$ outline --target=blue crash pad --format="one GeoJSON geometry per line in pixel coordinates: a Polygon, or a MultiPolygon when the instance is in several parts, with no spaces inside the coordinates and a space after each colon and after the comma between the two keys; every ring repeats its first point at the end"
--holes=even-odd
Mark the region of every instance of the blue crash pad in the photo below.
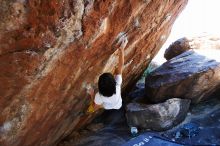
{"type": "Polygon", "coordinates": [[[178,144],[171,141],[169,141],[162,139],[158,137],[152,136],[148,134],[144,134],[140,135],[137,137],[131,139],[126,143],[121,146],[184,146],[179,144],[178,144]]]}

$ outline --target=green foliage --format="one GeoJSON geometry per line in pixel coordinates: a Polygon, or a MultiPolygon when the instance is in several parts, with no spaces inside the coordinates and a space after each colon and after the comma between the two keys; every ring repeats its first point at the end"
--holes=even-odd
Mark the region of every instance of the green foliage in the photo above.
{"type": "Polygon", "coordinates": [[[156,63],[152,62],[151,62],[148,66],[146,70],[144,72],[142,76],[144,78],[148,76],[151,72],[155,70],[158,66],[156,63]]]}

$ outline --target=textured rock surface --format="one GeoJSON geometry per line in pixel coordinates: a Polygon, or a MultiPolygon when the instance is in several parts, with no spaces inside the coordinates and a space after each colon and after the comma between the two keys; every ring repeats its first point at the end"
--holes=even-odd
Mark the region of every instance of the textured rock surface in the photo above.
{"type": "Polygon", "coordinates": [[[85,115],[85,112],[88,107],[89,99],[85,91],[85,87],[90,83],[96,83],[99,76],[102,72],[114,72],[115,66],[117,59],[116,55],[117,51],[112,47],[115,40],[120,32],[127,32],[129,43],[125,51],[125,65],[123,77],[124,81],[123,88],[132,84],[143,71],[165,41],[170,31],[172,25],[175,19],[187,3],[187,0],[154,1],[148,0],[133,1],[121,0],[107,0],[103,1],[85,0],[52,0],[48,1],[42,0],[2,0],[0,7],[0,86],[0,145],[9,146],[20,146],[35,145],[39,146],[54,145],[72,131],[77,129],[83,126],[95,117],[96,113],[92,115],[85,115]]]}
{"type": "Polygon", "coordinates": [[[91,132],[84,134],[84,130],[80,133],[84,135],[74,134],[73,137],[68,137],[71,139],[67,139],[62,143],[58,146],[87,146],[89,145],[94,146],[98,146],[99,143],[102,146],[108,145],[109,146],[121,146],[128,145],[130,146],[136,144],[143,145],[158,146],[163,146],[166,144],[172,146],[168,141],[172,141],[173,143],[177,143],[182,146],[203,145],[215,145],[219,146],[220,144],[220,100],[217,100],[220,96],[216,96],[216,98],[194,105],[190,109],[184,121],[180,124],[169,130],[161,132],[149,131],[145,131],[139,130],[139,136],[135,138],[131,136],[130,132],[130,128],[126,125],[126,120],[119,120],[118,124],[111,123],[111,121],[115,121],[115,116],[117,121],[121,118],[121,119],[125,119],[123,112],[111,111],[115,114],[106,114],[104,115],[110,118],[104,118],[100,119],[108,121],[104,128],[96,132],[91,132]],[[189,124],[191,125],[193,124],[198,131],[196,135],[192,137],[181,136],[181,134],[178,134],[182,128],[189,124]],[[105,138],[108,137],[108,139],[105,138]]]}
{"type": "Polygon", "coordinates": [[[212,55],[216,54],[216,56],[215,58],[220,58],[217,54],[219,54],[220,52],[220,38],[219,36],[205,35],[207,36],[203,36],[190,38],[185,37],[180,39],[176,41],[167,48],[165,52],[164,57],[168,60],[175,57],[188,50],[192,49],[195,51],[203,53],[205,55],[214,56],[212,55]]]}
{"type": "Polygon", "coordinates": [[[151,101],[158,102],[164,101],[170,97],[191,99],[193,103],[195,103],[206,99],[219,88],[220,84],[220,62],[215,61],[197,53],[192,50],[189,50],[166,62],[161,66],[152,72],[146,77],[145,84],[145,89],[147,95],[151,101]]]}
{"type": "Polygon", "coordinates": [[[163,103],[154,104],[150,104],[132,103],[128,104],[126,110],[127,110],[126,115],[127,121],[129,126],[133,126],[141,128],[154,130],[157,131],[161,131],[169,129],[183,121],[187,114],[190,104],[190,100],[186,99],[182,99],[175,98],[171,99],[170,99],[163,103]]]}
{"type": "Polygon", "coordinates": [[[185,119],[181,124],[172,129],[165,132],[164,133],[165,138],[173,139],[177,142],[182,144],[183,145],[220,145],[220,138],[219,140],[220,134],[220,100],[216,99],[220,97],[220,96],[216,96],[216,98],[203,102],[193,106],[190,110],[185,119]],[[195,125],[193,128],[197,130],[196,135],[189,138],[185,136],[179,135],[181,136],[177,136],[178,134],[185,125],[190,125],[195,125]]]}

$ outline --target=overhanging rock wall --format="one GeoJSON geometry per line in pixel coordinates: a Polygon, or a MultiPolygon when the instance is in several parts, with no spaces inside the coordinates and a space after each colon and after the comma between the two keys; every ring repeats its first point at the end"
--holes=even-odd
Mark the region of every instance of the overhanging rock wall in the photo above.
{"type": "Polygon", "coordinates": [[[89,99],[85,89],[88,84],[96,83],[100,74],[104,72],[113,72],[117,63],[117,51],[112,47],[115,40],[120,32],[126,32],[128,36],[129,42],[125,50],[125,66],[123,74],[124,83],[123,88],[132,84],[143,71],[162,45],[168,36],[172,25],[177,16],[186,5],[187,0],[119,0],[49,0],[2,0],[0,3],[0,109],[0,145],[9,146],[41,146],[54,145],[61,139],[71,132],[83,126],[91,120],[97,114],[86,115],[85,112],[88,107],[89,99]]]}

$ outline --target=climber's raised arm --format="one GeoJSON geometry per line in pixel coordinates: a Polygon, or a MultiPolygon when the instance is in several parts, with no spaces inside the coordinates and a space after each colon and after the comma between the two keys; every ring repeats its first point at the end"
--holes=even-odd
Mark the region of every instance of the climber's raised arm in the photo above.
{"type": "Polygon", "coordinates": [[[118,45],[119,53],[119,62],[117,67],[116,70],[115,74],[117,75],[122,74],[124,62],[124,49],[126,46],[128,42],[127,37],[126,37],[119,39],[119,43],[118,41],[116,48],[118,45]]]}
{"type": "Polygon", "coordinates": [[[122,34],[118,40],[118,41],[115,47],[118,51],[119,58],[119,62],[117,66],[116,72],[116,76],[109,72],[106,72],[99,76],[98,85],[98,91],[95,95],[94,89],[92,88],[88,88],[87,91],[90,95],[92,100],[87,111],[88,113],[92,113],[101,108],[103,108],[107,110],[114,109],[120,109],[122,106],[121,90],[122,78],[122,73],[124,62],[124,49],[126,46],[128,42],[126,34],[122,34]]]}

